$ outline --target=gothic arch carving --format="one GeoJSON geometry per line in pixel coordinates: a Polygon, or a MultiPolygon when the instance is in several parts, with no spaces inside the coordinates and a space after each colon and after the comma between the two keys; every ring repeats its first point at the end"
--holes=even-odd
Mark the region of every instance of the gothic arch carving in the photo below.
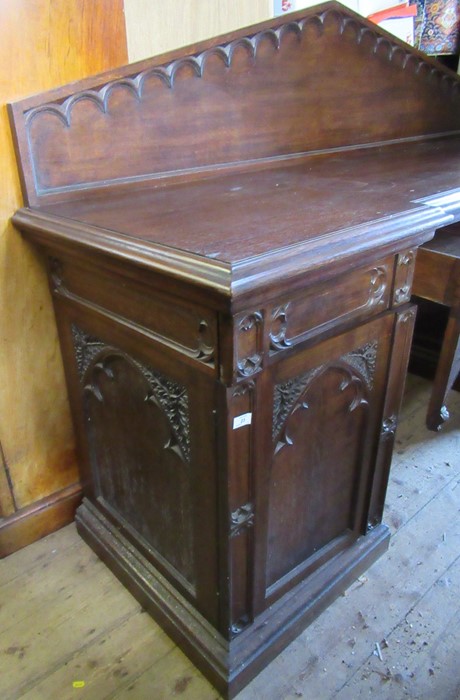
{"type": "Polygon", "coordinates": [[[189,397],[185,387],[148,366],[139,362],[122,351],[106,344],[96,337],[88,334],[73,323],[72,330],[76,362],[84,393],[93,395],[101,403],[104,399],[98,383],[98,374],[102,373],[110,379],[116,382],[116,375],[113,367],[115,359],[121,359],[137,369],[142,374],[148,386],[144,400],[162,410],[168,421],[170,432],[170,436],[163,449],[173,450],[186,464],[190,462],[190,438],[189,397]]]}
{"type": "Polygon", "coordinates": [[[353,397],[348,407],[349,412],[353,411],[359,406],[368,403],[368,396],[373,387],[377,352],[377,341],[372,341],[363,346],[344,355],[338,359],[319,366],[308,372],[276,385],[274,389],[272,435],[274,443],[274,451],[276,455],[282,448],[293,444],[292,439],[289,435],[287,425],[289,418],[299,410],[307,410],[309,407],[306,395],[315,380],[330,370],[338,370],[343,376],[340,386],[340,391],[353,387],[353,397]]]}

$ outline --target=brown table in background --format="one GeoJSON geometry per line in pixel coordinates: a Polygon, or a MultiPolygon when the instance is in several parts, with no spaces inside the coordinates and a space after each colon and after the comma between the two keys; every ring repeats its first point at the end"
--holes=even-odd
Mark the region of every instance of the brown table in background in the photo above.
{"type": "Polygon", "coordinates": [[[432,430],[438,430],[450,416],[444,403],[447,393],[452,387],[460,370],[460,226],[456,224],[439,230],[433,240],[423,245],[418,252],[413,291],[415,295],[450,307],[449,318],[444,336],[427,415],[427,427],[432,430]]]}

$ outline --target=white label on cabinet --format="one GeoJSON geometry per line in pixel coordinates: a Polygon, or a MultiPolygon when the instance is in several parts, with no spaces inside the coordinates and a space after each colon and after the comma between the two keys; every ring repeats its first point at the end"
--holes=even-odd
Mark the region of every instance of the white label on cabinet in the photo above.
{"type": "Polygon", "coordinates": [[[234,430],[250,424],[252,423],[252,413],[250,412],[235,417],[233,420],[233,428],[234,430]]]}

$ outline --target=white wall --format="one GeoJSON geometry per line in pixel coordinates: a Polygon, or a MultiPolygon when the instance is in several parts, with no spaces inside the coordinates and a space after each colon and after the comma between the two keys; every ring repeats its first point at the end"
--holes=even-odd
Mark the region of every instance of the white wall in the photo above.
{"type": "Polygon", "coordinates": [[[208,38],[265,20],[272,16],[272,0],[125,0],[125,13],[129,61],[133,62],[208,38]]]}

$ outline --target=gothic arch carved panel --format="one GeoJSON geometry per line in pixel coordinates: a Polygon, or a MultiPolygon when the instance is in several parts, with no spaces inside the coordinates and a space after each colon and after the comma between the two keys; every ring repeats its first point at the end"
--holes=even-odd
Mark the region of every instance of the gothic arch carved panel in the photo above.
{"type": "Polygon", "coordinates": [[[157,563],[164,571],[180,581],[193,595],[195,576],[192,531],[192,487],[189,400],[187,388],[112,346],[74,326],[72,330],[75,344],[75,356],[81,383],[90,464],[93,472],[97,497],[108,506],[123,523],[128,523],[152,551],[157,563]]]}
{"type": "Polygon", "coordinates": [[[364,447],[368,433],[369,410],[376,368],[377,342],[371,341],[356,349],[275,386],[272,431],[273,447],[270,483],[270,514],[269,518],[267,580],[269,588],[274,586],[288,574],[327,544],[354,527],[356,487],[363,464],[364,447]]]}

